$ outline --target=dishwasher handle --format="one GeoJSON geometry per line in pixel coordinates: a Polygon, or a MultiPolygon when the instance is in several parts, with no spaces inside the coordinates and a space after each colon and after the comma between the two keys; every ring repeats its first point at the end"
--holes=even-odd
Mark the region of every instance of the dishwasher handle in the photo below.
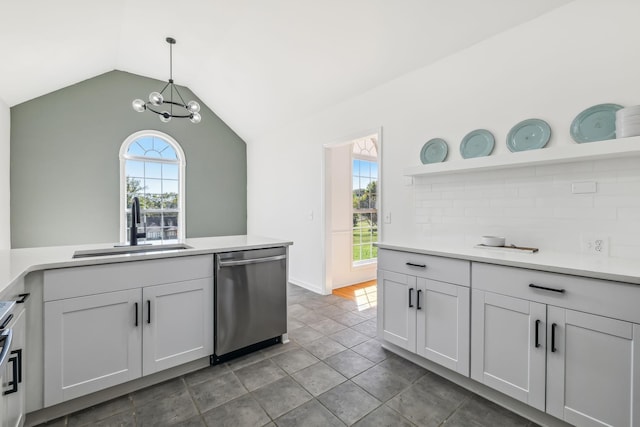
{"type": "Polygon", "coordinates": [[[238,266],[254,264],[268,262],[276,261],[286,259],[286,255],[279,255],[275,256],[260,258],[249,259],[226,261],[218,260],[218,267],[238,266]]]}
{"type": "Polygon", "coordinates": [[[7,362],[7,356],[11,347],[13,335],[12,337],[12,330],[10,329],[5,331],[0,334],[0,343],[3,343],[2,351],[0,353],[0,372],[4,372],[4,367],[7,362]]]}

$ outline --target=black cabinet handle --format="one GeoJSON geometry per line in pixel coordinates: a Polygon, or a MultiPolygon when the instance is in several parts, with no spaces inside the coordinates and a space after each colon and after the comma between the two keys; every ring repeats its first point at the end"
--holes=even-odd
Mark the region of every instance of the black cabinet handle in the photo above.
{"type": "Polygon", "coordinates": [[[565,291],[565,289],[561,289],[546,287],[533,284],[529,284],[529,287],[532,288],[549,291],[560,293],[564,293],[565,291]]]}
{"type": "Polygon", "coordinates": [[[421,268],[425,268],[427,267],[426,264],[418,264],[410,262],[406,262],[407,267],[408,266],[421,268]]]}
{"type": "Polygon", "coordinates": [[[13,380],[8,382],[7,381],[7,385],[12,387],[11,389],[3,392],[3,395],[7,395],[18,392],[18,359],[16,355],[16,357],[12,357],[8,359],[8,363],[12,363],[12,372],[13,380]]]}
{"type": "Polygon", "coordinates": [[[557,324],[555,323],[553,323],[551,327],[551,352],[556,352],[557,350],[555,346],[555,335],[557,324]]]}
{"type": "Polygon", "coordinates": [[[0,326],[0,330],[5,329],[6,327],[9,323],[13,317],[13,314],[10,314],[0,326]]]}
{"type": "Polygon", "coordinates": [[[420,304],[420,296],[422,292],[422,290],[417,290],[417,308],[418,310],[422,309],[422,308],[420,304]]]}
{"type": "Polygon", "coordinates": [[[412,308],[413,307],[412,300],[412,295],[414,288],[410,288],[409,291],[409,308],[412,308]]]}
{"type": "Polygon", "coordinates": [[[149,300],[147,300],[147,315],[148,313],[147,319],[147,323],[150,324],[151,322],[151,301],[149,300]]]}
{"type": "Polygon", "coordinates": [[[535,323],[535,347],[538,348],[540,347],[539,338],[539,325],[541,321],[540,320],[536,320],[535,323]]]}
{"type": "Polygon", "coordinates": [[[17,301],[16,299],[16,304],[20,304],[25,303],[25,302],[28,298],[30,295],[30,293],[24,293],[18,295],[19,299],[17,301]]]}
{"type": "Polygon", "coordinates": [[[23,372],[22,366],[23,368],[22,359],[22,349],[19,349],[12,351],[11,354],[15,354],[17,357],[17,362],[18,366],[17,373],[18,383],[22,383],[22,370],[23,372]]]}
{"type": "Polygon", "coordinates": [[[138,320],[139,316],[138,307],[138,303],[136,302],[134,303],[135,309],[135,327],[138,327],[138,320]]]}

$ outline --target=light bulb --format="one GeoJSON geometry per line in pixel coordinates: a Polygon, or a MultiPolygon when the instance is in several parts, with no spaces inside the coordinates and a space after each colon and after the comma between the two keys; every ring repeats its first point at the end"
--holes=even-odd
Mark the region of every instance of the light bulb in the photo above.
{"type": "Polygon", "coordinates": [[[200,110],[200,105],[195,101],[190,101],[189,103],[188,101],[187,107],[188,111],[192,112],[193,113],[198,113],[200,110]]]}
{"type": "Polygon", "coordinates": [[[165,111],[161,113],[159,117],[162,122],[167,123],[171,120],[171,115],[166,111],[165,111]]]}
{"type": "Polygon", "coordinates": [[[163,97],[160,93],[156,92],[152,92],[149,96],[149,102],[156,106],[160,105],[164,102],[164,98],[163,97]]]}
{"type": "Polygon", "coordinates": [[[135,99],[132,103],[132,105],[133,109],[137,112],[143,112],[146,110],[146,106],[144,101],[140,99],[135,99]]]}
{"type": "Polygon", "coordinates": [[[192,123],[196,124],[201,122],[201,115],[198,113],[196,112],[191,115],[190,120],[192,123]]]}

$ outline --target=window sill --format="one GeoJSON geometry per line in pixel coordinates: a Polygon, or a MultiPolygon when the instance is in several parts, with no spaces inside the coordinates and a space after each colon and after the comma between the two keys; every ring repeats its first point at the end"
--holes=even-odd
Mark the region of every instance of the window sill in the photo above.
{"type": "Polygon", "coordinates": [[[351,267],[354,269],[371,266],[373,265],[377,265],[377,258],[374,258],[370,259],[361,261],[353,262],[351,267]]]}

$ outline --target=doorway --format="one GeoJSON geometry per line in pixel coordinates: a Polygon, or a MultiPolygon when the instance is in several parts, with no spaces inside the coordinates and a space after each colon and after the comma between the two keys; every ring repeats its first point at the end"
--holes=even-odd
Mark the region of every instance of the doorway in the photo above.
{"type": "Polygon", "coordinates": [[[323,206],[324,222],[323,226],[324,242],[323,294],[330,294],[335,289],[375,280],[377,271],[377,248],[372,244],[381,238],[379,207],[381,203],[381,131],[371,131],[324,146],[324,177],[323,206]]]}

